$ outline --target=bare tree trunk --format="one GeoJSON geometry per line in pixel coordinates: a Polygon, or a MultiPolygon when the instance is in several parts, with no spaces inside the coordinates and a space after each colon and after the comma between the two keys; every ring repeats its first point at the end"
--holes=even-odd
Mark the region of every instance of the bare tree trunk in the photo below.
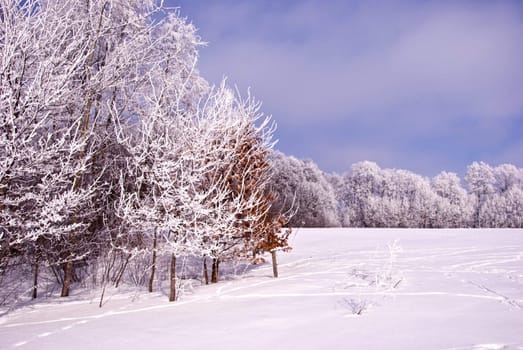
{"type": "Polygon", "coordinates": [[[276,250],[272,250],[271,253],[272,260],[273,274],[274,278],[277,278],[278,276],[278,270],[277,261],[276,250]]]}
{"type": "Polygon", "coordinates": [[[211,284],[212,283],[217,283],[218,281],[219,260],[218,258],[213,258],[212,263],[211,284]]]}
{"type": "Polygon", "coordinates": [[[206,264],[207,259],[205,255],[203,258],[203,271],[205,283],[207,285],[209,284],[209,280],[207,264],[207,262],[206,264]]]}
{"type": "Polygon", "coordinates": [[[169,301],[172,302],[176,300],[176,257],[174,253],[173,253],[171,258],[170,275],[170,292],[169,301]]]}
{"type": "Polygon", "coordinates": [[[106,260],[111,260],[110,259],[110,255],[112,255],[113,259],[112,263],[108,261],[107,262],[104,268],[104,272],[102,278],[102,291],[99,304],[100,309],[103,305],[103,301],[107,284],[108,284],[110,279],[109,276],[113,265],[114,267],[115,259],[116,259],[115,255],[113,251],[108,251],[108,255],[106,260]]]}
{"type": "Polygon", "coordinates": [[[101,295],[99,303],[99,307],[100,309],[103,305],[103,301],[105,293],[106,287],[106,283],[103,283],[103,286],[101,295]]]}
{"type": "Polygon", "coordinates": [[[61,294],[61,297],[68,297],[69,295],[70,287],[72,279],[73,269],[73,262],[70,260],[65,263],[63,267],[64,271],[64,275],[61,294]]]}
{"type": "Polygon", "coordinates": [[[56,282],[59,284],[63,284],[63,277],[59,272],[56,265],[51,265],[50,267],[56,279],[56,282]]]}
{"type": "Polygon", "coordinates": [[[155,274],[156,266],[156,257],[157,243],[157,239],[156,228],[154,234],[153,239],[153,243],[152,262],[151,273],[149,281],[149,292],[153,292],[153,283],[155,274]]]}
{"type": "Polygon", "coordinates": [[[37,294],[38,278],[39,266],[38,257],[35,257],[34,268],[34,277],[33,284],[32,299],[36,299],[37,298],[37,294]]]}
{"type": "Polygon", "coordinates": [[[117,275],[115,283],[115,288],[118,288],[119,284],[129,262],[132,255],[130,254],[129,254],[126,259],[124,264],[119,271],[119,272],[117,275]]]}

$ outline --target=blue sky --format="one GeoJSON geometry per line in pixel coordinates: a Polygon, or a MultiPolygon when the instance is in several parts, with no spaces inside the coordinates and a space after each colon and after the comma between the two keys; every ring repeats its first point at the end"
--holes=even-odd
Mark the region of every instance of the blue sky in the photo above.
{"type": "Polygon", "coordinates": [[[511,163],[523,168],[523,1],[346,1],[312,0],[296,1],[168,0],[168,5],[181,7],[181,14],[193,22],[208,45],[200,50],[199,70],[211,83],[218,83],[225,76],[243,92],[248,88],[263,104],[263,112],[272,115],[278,124],[276,148],[288,154],[313,160],[325,171],[346,172],[355,161],[373,160],[383,167],[408,169],[430,177],[443,170],[465,173],[467,164],[481,160],[492,164],[511,163]]]}

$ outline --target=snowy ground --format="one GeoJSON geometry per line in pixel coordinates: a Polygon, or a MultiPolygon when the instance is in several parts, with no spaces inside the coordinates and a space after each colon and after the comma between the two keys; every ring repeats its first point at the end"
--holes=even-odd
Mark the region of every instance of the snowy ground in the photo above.
{"type": "Polygon", "coordinates": [[[251,270],[241,277],[210,286],[198,288],[175,303],[168,303],[164,294],[111,296],[102,309],[97,308],[98,299],[66,301],[52,299],[16,310],[0,317],[0,349],[113,349],[118,347],[130,349],[262,349],[523,349],[523,230],[390,230],[300,229],[292,239],[293,252],[280,255],[280,279],[271,278],[272,268],[267,264],[251,270]]]}

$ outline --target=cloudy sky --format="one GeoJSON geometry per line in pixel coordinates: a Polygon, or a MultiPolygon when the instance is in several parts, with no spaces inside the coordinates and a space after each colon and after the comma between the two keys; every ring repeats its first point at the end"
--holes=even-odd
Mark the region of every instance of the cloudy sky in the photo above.
{"type": "Polygon", "coordinates": [[[523,168],[523,1],[444,1],[370,1],[299,0],[285,1],[257,0],[242,1],[222,0],[168,0],[167,4],[181,6],[181,13],[198,27],[200,36],[209,44],[200,50],[200,71],[210,82],[217,83],[225,76],[243,92],[249,87],[254,95],[263,102],[263,112],[273,115],[278,124],[276,148],[288,154],[313,160],[325,171],[345,172],[350,170],[350,165],[361,160],[373,160],[383,167],[408,169],[427,176],[446,170],[463,174],[471,161],[482,160],[494,165],[508,162],[523,168]]]}

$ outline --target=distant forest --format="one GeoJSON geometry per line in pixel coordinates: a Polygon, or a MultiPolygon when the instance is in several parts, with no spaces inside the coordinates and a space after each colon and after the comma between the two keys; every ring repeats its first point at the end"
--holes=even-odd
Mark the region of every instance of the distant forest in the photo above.
{"type": "Polygon", "coordinates": [[[454,173],[444,171],[431,179],[406,170],[382,169],[375,163],[366,161],[354,164],[350,173],[341,175],[324,173],[310,160],[300,160],[276,151],[271,154],[272,175],[271,188],[279,196],[272,209],[275,213],[295,210],[287,225],[294,227],[380,227],[403,228],[523,228],[523,170],[510,164],[505,164],[493,167],[483,162],[475,162],[469,166],[463,181],[454,173]]]}

